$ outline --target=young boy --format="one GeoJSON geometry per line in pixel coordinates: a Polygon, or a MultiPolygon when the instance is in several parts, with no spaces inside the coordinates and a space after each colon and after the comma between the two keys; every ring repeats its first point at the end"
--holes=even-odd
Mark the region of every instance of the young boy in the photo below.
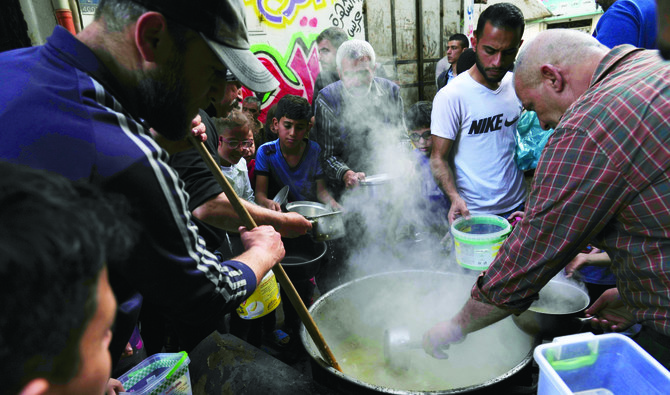
{"type": "Polygon", "coordinates": [[[226,118],[215,118],[214,121],[216,129],[219,135],[218,154],[222,172],[226,177],[237,194],[240,198],[252,202],[254,201],[254,193],[250,183],[246,161],[244,157],[249,155],[254,143],[250,117],[239,111],[234,111],[226,118]]]}
{"type": "MultiPolygon", "coordinates": [[[[281,205],[268,198],[268,192],[272,197],[285,185],[289,186],[288,201],[319,201],[336,209],[340,209],[339,205],[327,191],[324,174],[319,161],[320,148],[317,143],[306,138],[310,128],[311,110],[309,102],[304,98],[293,95],[285,95],[277,103],[273,120],[279,139],[262,145],[258,150],[256,158],[256,201],[261,205],[281,212],[281,205]]],[[[285,328],[291,337],[291,344],[296,344],[298,330],[300,323],[297,313],[289,303],[283,303],[285,319],[285,328]]],[[[314,278],[306,280],[294,281],[294,285],[305,304],[309,307],[316,285],[314,278]]],[[[282,300],[286,300],[285,296],[282,292],[282,300]]]]}
{"type": "MultiPolygon", "coordinates": [[[[214,120],[219,137],[218,153],[222,172],[240,198],[254,203],[254,194],[248,173],[248,169],[245,157],[251,153],[254,148],[252,120],[246,113],[235,110],[226,118],[218,118],[214,120]]],[[[262,317],[251,320],[245,320],[239,317],[234,311],[231,315],[230,330],[232,334],[246,341],[250,344],[260,348],[262,343],[263,337],[270,338],[279,346],[284,342],[288,342],[288,337],[283,331],[276,329],[276,315],[273,311],[262,317]]]]}
{"type": "Polygon", "coordinates": [[[432,143],[430,127],[432,106],[431,102],[425,101],[419,101],[412,106],[405,114],[405,118],[409,136],[416,149],[414,150],[417,163],[417,170],[420,178],[421,188],[421,194],[425,199],[425,203],[422,202],[421,207],[425,213],[424,217],[429,230],[436,232],[442,233],[449,228],[447,217],[450,206],[450,202],[438,186],[433,177],[431,172],[429,160],[432,149],[432,143]]]}
{"type": "Polygon", "coordinates": [[[319,161],[320,148],[316,142],[304,138],[310,129],[311,110],[309,103],[306,99],[293,95],[284,95],[277,104],[273,120],[279,139],[262,145],[258,150],[256,158],[256,200],[260,205],[274,210],[281,211],[280,205],[272,200],[267,196],[274,196],[285,185],[289,186],[289,201],[318,201],[339,210],[339,205],[328,192],[326,188],[325,177],[319,161]]]}
{"type": "Polygon", "coordinates": [[[3,379],[1,394],[98,394],[123,392],[123,385],[110,377],[112,363],[109,348],[117,303],[108,281],[105,262],[125,261],[136,239],[136,231],[118,197],[106,199],[90,186],[71,182],[57,174],[0,161],[0,262],[3,284],[0,290],[0,372],[3,379]]]}

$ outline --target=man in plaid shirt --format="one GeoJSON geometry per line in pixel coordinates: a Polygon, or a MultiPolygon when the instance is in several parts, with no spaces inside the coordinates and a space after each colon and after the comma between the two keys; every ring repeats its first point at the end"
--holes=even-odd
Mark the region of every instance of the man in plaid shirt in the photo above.
{"type": "Polygon", "coordinates": [[[656,51],[648,51],[625,45],[609,50],[587,34],[559,29],[541,33],[519,56],[515,73],[515,89],[525,108],[536,111],[543,127],[555,127],[555,132],[547,144],[538,165],[525,218],[504,244],[490,268],[479,277],[465,306],[451,321],[438,323],[424,335],[424,349],[435,357],[445,357],[438,348],[458,340],[513,313],[522,313],[535,300],[540,289],[567,265],[574,256],[591,242],[605,250],[612,259],[612,268],[617,278],[617,288],[608,291],[587,310],[587,314],[598,316],[593,322],[606,329],[621,331],[637,321],[642,324],[642,330],[635,340],[666,367],[670,366],[670,157],[670,65],[663,62],[656,51]]]}

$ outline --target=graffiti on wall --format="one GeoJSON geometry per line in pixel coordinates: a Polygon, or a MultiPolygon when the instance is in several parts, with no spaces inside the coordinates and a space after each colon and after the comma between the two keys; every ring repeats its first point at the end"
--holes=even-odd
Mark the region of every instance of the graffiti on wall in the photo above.
{"type": "MultiPolygon", "coordinates": [[[[259,23],[254,35],[250,36],[252,42],[251,50],[261,62],[279,82],[279,88],[273,92],[267,93],[261,98],[262,102],[260,120],[264,121],[268,109],[287,93],[304,97],[311,102],[316,79],[320,71],[316,38],[321,31],[332,26],[342,28],[351,37],[364,38],[365,31],[363,14],[364,0],[243,0],[250,15],[257,15],[259,23]]],[[[251,91],[244,89],[243,96],[254,95],[251,91]]]]}
{"type": "Polygon", "coordinates": [[[282,1],[272,0],[244,0],[245,5],[249,7],[253,7],[257,15],[262,18],[263,22],[274,28],[284,28],[293,24],[300,10],[313,8],[315,11],[323,8],[327,5],[325,0],[286,0],[282,1]]]}
{"type": "Polygon", "coordinates": [[[363,19],[362,4],[364,0],[335,0],[332,10],[329,16],[329,20],[332,26],[339,27],[346,31],[349,36],[352,37],[363,31],[363,19]]]}
{"type": "MultiPolygon", "coordinates": [[[[259,120],[264,121],[267,110],[286,94],[290,94],[304,97],[311,102],[315,82],[320,70],[316,45],[316,34],[306,35],[300,31],[292,36],[287,52],[283,55],[269,44],[253,44],[251,49],[262,63],[279,82],[279,88],[274,92],[266,94],[262,100],[262,114],[259,120]]],[[[245,92],[244,96],[249,96],[252,92],[245,92]]]]}

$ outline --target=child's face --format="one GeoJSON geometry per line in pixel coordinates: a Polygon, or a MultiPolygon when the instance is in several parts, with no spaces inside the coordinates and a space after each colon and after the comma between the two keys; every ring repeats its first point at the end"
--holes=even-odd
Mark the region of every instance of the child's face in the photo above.
{"type": "Polygon", "coordinates": [[[284,116],[280,120],[274,119],[275,127],[282,147],[287,148],[293,148],[300,145],[310,127],[309,120],[296,120],[290,119],[284,116]]]}
{"type": "Polygon", "coordinates": [[[230,129],[226,129],[222,130],[219,139],[218,153],[223,166],[230,166],[239,162],[241,158],[248,156],[253,146],[253,134],[248,125],[244,125],[230,129]]]}
{"type": "Polygon", "coordinates": [[[432,148],[432,142],[430,130],[430,127],[428,127],[410,131],[409,134],[410,139],[416,147],[418,149],[426,156],[430,155],[432,148]]]}

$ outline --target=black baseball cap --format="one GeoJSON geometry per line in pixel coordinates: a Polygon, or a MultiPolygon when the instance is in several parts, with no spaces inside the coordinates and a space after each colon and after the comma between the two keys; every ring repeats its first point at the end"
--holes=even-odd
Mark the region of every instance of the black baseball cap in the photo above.
{"type": "Polygon", "coordinates": [[[165,17],[200,33],[210,47],[241,83],[253,91],[258,92],[270,92],[279,86],[278,82],[274,77],[262,64],[250,50],[243,4],[241,0],[131,0],[149,9],[162,13],[165,17]]]}

